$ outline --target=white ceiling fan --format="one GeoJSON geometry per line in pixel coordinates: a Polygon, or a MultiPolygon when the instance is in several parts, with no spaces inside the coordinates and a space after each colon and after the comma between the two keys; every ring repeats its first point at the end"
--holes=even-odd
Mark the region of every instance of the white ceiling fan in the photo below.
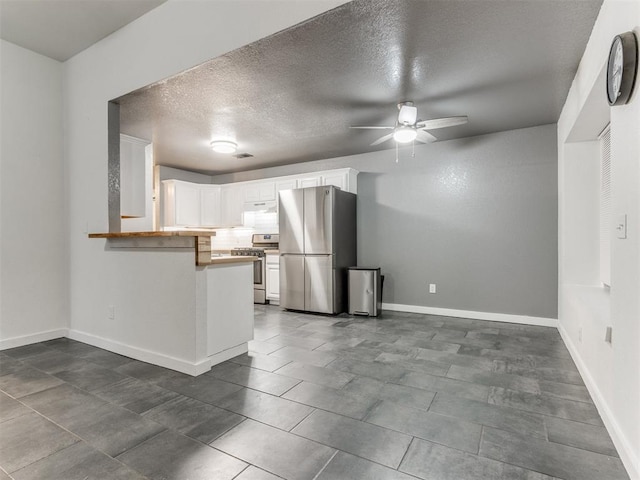
{"type": "Polygon", "coordinates": [[[408,101],[397,104],[399,112],[396,125],[392,126],[352,126],[349,128],[360,129],[389,129],[394,131],[383,136],[372,143],[371,146],[377,145],[393,138],[397,143],[409,143],[413,141],[417,141],[423,143],[430,143],[436,141],[436,137],[426,131],[436,129],[460,125],[464,124],[468,122],[468,116],[456,116],[439,118],[427,120],[420,120],[417,116],[417,107],[414,106],[413,102],[408,101]]]}

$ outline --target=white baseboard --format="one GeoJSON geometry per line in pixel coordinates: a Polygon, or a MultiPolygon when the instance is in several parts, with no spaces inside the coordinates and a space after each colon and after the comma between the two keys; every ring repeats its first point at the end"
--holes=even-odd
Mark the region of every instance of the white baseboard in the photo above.
{"type": "Polygon", "coordinates": [[[481,312],[433,307],[410,305],[382,303],[382,310],[396,311],[414,313],[452,317],[466,318],[473,319],[502,322],[551,327],[558,328],[558,323],[557,319],[551,318],[537,317],[521,315],[499,313],[481,312]]]}
{"type": "Polygon", "coordinates": [[[626,469],[629,475],[632,480],[640,480],[640,458],[628,439],[624,434],[615,418],[590,372],[574,344],[561,324],[557,326],[562,339],[570,353],[598,410],[626,469]]]}
{"type": "Polygon", "coordinates": [[[239,345],[217,353],[209,356],[210,364],[209,369],[214,365],[248,352],[248,342],[239,345]]]}
{"type": "Polygon", "coordinates": [[[193,363],[180,359],[137,347],[132,346],[76,330],[70,329],[68,336],[69,338],[117,353],[144,362],[153,364],[177,371],[189,375],[196,376],[210,370],[211,366],[211,362],[209,358],[193,363]]]}
{"type": "Polygon", "coordinates": [[[8,349],[46,341],[68,336],[68,329],[63,328],[61,329],[57,329],[44,332],[5,339],[0,340],[0,350],[4,350],[8,349]]]}

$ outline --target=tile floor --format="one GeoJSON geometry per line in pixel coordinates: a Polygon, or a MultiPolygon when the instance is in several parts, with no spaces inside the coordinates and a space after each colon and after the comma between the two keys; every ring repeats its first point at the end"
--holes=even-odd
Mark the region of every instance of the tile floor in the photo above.
{"type": "Polygon", "coordinates": [[[595,407],[556,329],[463,319],[388,312],[376,319],[318,316],[287,312],[272,306],[256,306],[255,337],[248,354],[233,359],[196,378],[137,361],[65,338],[0,352],[0,479],[153,479],[322,480],[337,479],[398,480],[403,479],[454,480],[496,479],[515,480],[615,480],[628,478],[595,407]]]}

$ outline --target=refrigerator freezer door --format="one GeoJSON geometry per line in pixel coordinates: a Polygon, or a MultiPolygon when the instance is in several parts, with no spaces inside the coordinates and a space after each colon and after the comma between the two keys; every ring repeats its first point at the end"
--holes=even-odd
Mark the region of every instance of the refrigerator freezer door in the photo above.
{"type": "Polygon", "coordinates": [[[282,254],[280,257],[280,306],[287,309],[300,310],[305,310],[305,257],[302,255],[290,255],[282,254]]]}
{"type": "Polygon", "coordinates": [[[303,188],[304,196],[304,253],[308,255],[311,254],[330,254],[334,253],[332,240],[333,234],[333,202],[334,196],[332,187],[303,188]]]}
{"type": "Polygon", "coordinates": [[[293,254],[300,254],[304,253],[304,230],[303,226],[304,214],[304,197],[303,190],[298,189],[292,190],[279,191],[279,230],[280,234],[279,241],[279,248],[282,253],[293,254]]]}
{"type": "Polygon", "coordinates": [[[304,286],[305,306],[305,310],[313,312],[324,313],[335,313],[334,302],[333,260],[333,255],[307,255],[304,257],[305,267],[304,286]]]}

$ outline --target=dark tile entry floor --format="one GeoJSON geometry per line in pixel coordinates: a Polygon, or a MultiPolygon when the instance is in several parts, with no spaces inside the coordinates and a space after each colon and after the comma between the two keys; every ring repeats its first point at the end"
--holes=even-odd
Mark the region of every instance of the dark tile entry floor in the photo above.
{"type": "Polygon", "coordinates": [[[250,353],[233,359],[196,378],[134,360],[65,338],[0,352],[0,468],[0,479],[127,479],[184,480],[213,479],[262,480],[282,478],[293,480],[365,479],[492,480],[608,480],[629,479],[595,407],[556,329],[463,319],[388,312],[377,318],[328,317],[286,312],[274,306],[256,306],[255,340],[250,343],[250,353]]]}

